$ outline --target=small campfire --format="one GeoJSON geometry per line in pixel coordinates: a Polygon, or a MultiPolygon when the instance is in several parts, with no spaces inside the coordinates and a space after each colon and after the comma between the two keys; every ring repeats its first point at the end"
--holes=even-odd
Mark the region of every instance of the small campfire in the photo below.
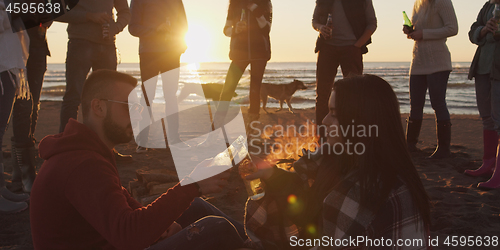
{"type": "Polygon", "coordinates": [[[275,125],[273,126],[269,125],[265,126],[261,135],[264,142],[264,152],[267,156],[265,160],[272,161],[278,160],[278,167],[293,171],[292,164],[302,156],[304,149],[314,152],[318,146],[317,141],[319,140],[316,136],[316,125],[308,121],[300,125],[296,125],[294,120],[287,121],[287,125],[275,125]]]}

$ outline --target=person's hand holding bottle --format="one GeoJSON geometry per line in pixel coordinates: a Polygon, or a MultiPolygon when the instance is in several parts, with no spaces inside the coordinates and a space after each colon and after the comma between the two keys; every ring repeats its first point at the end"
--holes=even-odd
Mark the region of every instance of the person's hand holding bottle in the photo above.
{"type": "Polygon", "coordinates": [[[331,36],[332,32],[332,28],[326,25],[322,25],[320,28],[319,33],[320,31],[321,35],[327,39],[329,39],[331,36]]]}

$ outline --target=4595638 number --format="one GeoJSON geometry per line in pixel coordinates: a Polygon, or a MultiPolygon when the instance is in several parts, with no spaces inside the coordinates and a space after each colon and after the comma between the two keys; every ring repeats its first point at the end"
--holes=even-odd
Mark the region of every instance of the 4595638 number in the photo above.
{"type": "Polygon", "coordinates": [[[487,247],[491,246],[495,246],[495,247],[499,245],[499,237],[497,236],[447,236],[443,244],[447,246],[471,246],[469,247],[476,246],[476,247],[483,246],[487,247]]]}
{"type": "Polygon", "coordinates": [[[53,3],[55,4],[49,3],[9,3],[6,8],[6,12],[11,13],[19,14],[20,13],[25,14],[29,13],[34,14],[36,13],[41,14],[47,13],[48,14],[54,13],[56,14],[61,12],[61,4],[59,3],[53,3]]]}

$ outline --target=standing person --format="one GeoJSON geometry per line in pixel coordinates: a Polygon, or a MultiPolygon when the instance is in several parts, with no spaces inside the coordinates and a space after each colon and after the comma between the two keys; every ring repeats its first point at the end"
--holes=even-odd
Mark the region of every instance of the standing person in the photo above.
{"type": "MultiPolygon", "coordinates": [[[[117,59],[115,43],[115,36],[123,30],[130,20],[130,13],[128,4],[126,0],[104,0],[100,1],[84,0],[80,0],[73,9],[55,20],[68,23],[67,33],[69,38],[66,62],[66,89],[61,107],[60,124],[59,132],[63,132],[67,123],[70,118],[77,119],[78,109],[81,102],[81,95],[84,82],[91,68],[92,70],[105,69],[116,70],[117,64],[117,59]],[[116,21],[114,17],[113,9],[116,9],[116,21]]],[[[132,160],[131,156],[125,156],[115,152],[116,160],[132,160]]]]}
{"type": "MultiPolygon", "coordinates": [[[[145,0],[132,0],[131,5],[131,21],[128,28],[131,35],[139,37],[139,48],[140,66],[143,89],[143,93],[148,97],[142,99],[148,101],[142,105],[151,106],[155,96],[158,74],[160,73],[162,77],[163,89],[165,104],[165,117],[167,117],[168,129],[168,141],[170,146],[182,142],[179,135],[179,120],[177,99],[176,92],[177,94],[180,69],[180,57],[187,47],[185,43],[184,38],[188,28],[187,20],[182,0],[157,0],[153,1],[145,0]]],[[[150,119],[142,119],[140,124],[141,132],[137,142],[138,146],[136,150],[139,153],[147,151],[150,119]]]]}
{"type": "Polygon", "coordinates": [[[496,50],[500,47],[500,43],[498,39],[498,21],[494,16],[494,10],[500,1],[496,0],[491,0],[484,4],[477,17],[477,20],[472,25],[469,32],[469,37],[470,41],[478,46],[470,68],[469,79],[475,78],[475,82],[477,102],[478,109],[483,122],[483,143],[484,147],[483,162],[482,166],[475,170],[466,170],[465,174],[472,176],[483,176],[492,177],[486,182],[479,183],[478,187],[486,189],[500,188],[500,171],[497,148],[499,143],[500,123],[500,70],[499,66],[500,60],[500,51],[496,50]]]}
{"type": "MultiPolygon", "coordinates": [[[[6,11],[6,6],[4,0],[0,0],[0,58],[3,58],[0,61],[0,152],[3,138],[12,111],[12,107],[16,94],[21,98],[27,98],[26,65],[28,54],[29,39],[25,31],[21,29],[17,32],[13,32],[11,22],[8,14],[6,11]]],[[[25,201],[30,197],[26,194],[17,195],[11,192],[5,187],[3,157],[3,153],[0,153],[0,212],[7,213],[19,212],[29,207],[25,201]]],[[[14,22],[23,23],[18,17],[14,22]]]]}
{"type": "Polygon", "coordinates": [[[458,24],[454,9],[451,0],[416,0],[414,4],[412,19],[414,29],[412,32],[405,27],[403,30],[407,37],[415,41],[413,49],[413,56],[410,68],[409,92],[411,109],[407,124],[406,136],[408,149],[412,152],[418,151],[416,144],[417,144],[423,117],[423,111],[427,89],[429,89],[429,93],[431,105],[435,112],[436,122],[436,131],[438,144],[435,151],[428,159],[440,159],[450,156],[451,125],[449,112],[446,103],[446,92],[449,75],[452,69],[451,56],[446,44],[447,37],[455,36],[458,32],[458,24]]]}
{"type": "Polygon", "coordinates": [[[246,68],[250,64],[251,67],[250,88],[249,96],[250,102],[247,125],[259,119],[260,103],[260,90],[266,65],[271,56],[270,41],[270,32],[272,20],[272,5],[270,0],[230,0],[229,5],[226,23],[224,27],[224,33],[227,37],[231,37],[229,55],[231,62],[221,94],[220,101],[214,119],[215,128],[220,127],[223,120],[229,104],[232,98],[238,83],[246,68]]]}
{"type": "Polygon", "coordinates": [[[36,160],[35,139],[34,135],[38,116],[40,95],[47,66],[47,58],[50,54],[46,38],[47,29],[52,25],[51,14],[23,14],[22,18],[25,24],[35,26],[26,30],[29,36],[30,41],[29,48],[29,55],[26,66],[27,70],[27,78],[30,91],[30,99],[20,98],[15,101],[13,109],[13,124],[12,151],[13,165],[12,182],[14,187],[22,187],[24,192],[30,192],[36,173],[36,160]]]}
{"type": "Polygon", "coordinates": [[[367,45],[371,43],[371,36],[377,28],[377,21],[372,2],[372,0],[317,0],[313,16],[312,23],[313,28],[321,34],[317,39],[315,50],[318,54],[316,75],[317,85],[316,110],[316,120],[318,127],[318,131],[320,138],[325,139],[325,129],[322,125],[322,120],[328,112],[328,102],[330,95],[330,91],[337,73],[337,69],[340,65],[342,72],[344,78],[353,75],[360,75],[363,71],[363,66],[362,55],[368,52],[367,45]],[[327,19],[330,14],[332,18],[332,23],[331,27],[327,26],[327,19]]]}

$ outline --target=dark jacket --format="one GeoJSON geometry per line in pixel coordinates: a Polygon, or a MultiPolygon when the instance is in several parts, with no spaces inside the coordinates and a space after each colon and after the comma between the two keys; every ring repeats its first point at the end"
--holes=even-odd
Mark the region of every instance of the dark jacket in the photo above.
{"type": "Polygon", "coordinates": [[[247,31],[235,35],[234,28],[231,37],[229,58],[234,61],[269,60],[271,56],[270,41],[270,35],[269,37],[272,19],[272,6],[270,0],[231,0],[229,6],[227,20],[232,22],[233,26],[240,21],[242,9],[245,9],[245,14],[244,19],[246,19],[247,25],[247,31]],[[258,23],[256,18],[261,18],[264,17],[267,22],[265,26],[261,28],[258,23]],[[248,4],[252,2],[255,3],[258,7],[252,11],[247,8],[248,4]]]}
{"type": "MultiPolygon", "coordinates": [[[[468,34],[470,41],[478,46],[476,51],[472,62],[470,68],[468,78],[471,79],[476,75],[477,68],[479,64],[480,56],[482,47],[486,42],[486,38],[484,37],[480,40],[477,39],[477,34],[486,24],[488,20],[487,17],[488,11],[493,4],[490,4],[488,0],[484,5],[480,11],[475,22],[472,25],[468,34]]],[[[490,74],[491,79],[500,80],[500,40],[496,44],[494,54],[494,59],[490,74]]]]}
{"type": "Polygon", "coordinates": [[[199,195],[196,185],[174,186],[148,206],[144,207],[132,197],[122,186],[112,151],[102,142],[96,133],[87,126],[71,118],[63,133],[47,136],[39,144],[39,154],[45,161],[41,167],[34,184],[30,199],[30,216],[34,249],[144,249],[156,241],[172,222],[176,219],[188,208],[195,197],[199,195]]]}
{"type": "Polygon", "coordinates": [[[184,40],[188,27],[184,6],[181,0],[131,0],[131,20],[128,28],[131,35],[139,37],[139,53],[150,52],[162,52],[183,53],[187,47],[184,40]],[[170,23],[171,30],[166,33],[157,32],[157,28],[164,23],[170,23]]]}
{"type": "MultiPolygon", "coordinates": [[[[366,29],[367,25],[367,22],[364,9],[366,8],[366,0],[342,0],[343,9],[357,39],[361,37],[366,29]]],[[[334,0],[316,0],[316,5],[315,10],[313,16],[313,22],[321,23],[322,24],[326,24],[328,16],[332,9],[334,0]]],[[[324,43],[324,39],[320,34],[317,39],[315,50],[316,54],[324,43]]],[[[368,52],[367,45],[371,43],[371,37],[361,48],[362,53],[364,54],[368,52]]]]}

